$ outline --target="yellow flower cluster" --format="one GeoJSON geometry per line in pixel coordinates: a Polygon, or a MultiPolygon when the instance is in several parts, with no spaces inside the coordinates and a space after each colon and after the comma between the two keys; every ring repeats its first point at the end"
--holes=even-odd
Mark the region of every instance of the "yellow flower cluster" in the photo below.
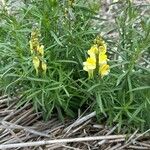
{"type": "Polygon", "coordinates": [[[36,71],[37,76],[38,74],[38,72],[41,71],[45,73],[46,73],[47,67],[46,63],[44,61],[44,47],[45,46],[41,45],[40,46],[39,39],[40,34],[38,29],[34,29],[31,33],[31,37],[29,42],[30,46],[30,49],[31,53],[33,56],[32,60],[33,62],[34,67],[36,71]]]}
{"type": "Polygon", "coordinates": [[[83,66],[83,70],[87,71],[89,76],[89,78],[93,78],[93,76],[94,70],[98,70],[98,74],[103,78],[106,74],[107,76],[110,71],[109,65],[107,63],[108,59],[106,54],[107,48],[106,44],[104,40],[101,39],[103,38],[98,37],[94,40],[94,44],[90,49],[89,51],[88,49],[88,54],[89,56],[86,61],[87,62],[83,62],[84,68],[83,66]]]}

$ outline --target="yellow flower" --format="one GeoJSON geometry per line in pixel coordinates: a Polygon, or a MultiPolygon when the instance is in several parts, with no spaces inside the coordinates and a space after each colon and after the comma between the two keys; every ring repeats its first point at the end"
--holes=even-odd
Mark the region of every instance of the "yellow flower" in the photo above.
{"type": "Polygon", "coordinates": [[[45,62],[42,62],[42,69],[44,72],[44,74],[46,74],[47,66],[45,62]]]}
{"type": "Polygon", "coordinates": [[[41,46],[37,46],[37,52],[42,56],[44,56],[44,46],[42,44],[41,46]]]}
{"type": "Polygon", "coordinates": [[[110,70],[110,69],[109,65],[105,64],[104,64],[100,66],[99,70],[99,74],[100,74],[102,78],[107,75],[109,74],[110,70]]]}
{"type": "Polygon", "coordinates": [[[93,76],[93,70],[96,69],[96,59],[94,58],[88,57],[86,62],[83,62],[84,68],[83,66],[83,70],[87,71],[89,75],[89,78],[92,78],[93,76]]]}
{"type": "Polygon", "coordinates": [[[36,74],[38,74],[38,70],[40,63],[40,61],[38,57],[36,56],[34,57],[32,58],[34,59],[32,59],[34,67],[36,71],[36,74]]]}
{"type": "Polygon", "coordinates": [[[107,49],[107,47],[105,43],[104,45],[100,46],[99,47],[99,53],[100,53],[103,54],[101,53],[105,54],[107,49]]]}
{"type": "Polygon", "coordinates": [[[107,60],[107,55],[102,53],[102,55],[100,52],[99,57],[99,65],[106,64],[108,59],[107,60]]]}
{"type": "Polygon", "coordinates": [[[98,45],[99,51],[99,52],[106,53],[107,47],[107,46],[105,42],[101,37],[97,37],[94,41],[94,43],[98,45]]]}
{"type": "Polygon", "coordinates": [[[89,49],[91,50],[88,50],[88,53],[90,57],[92,57],[96,58],[96,54],[98,54],[98,48],[96,44],[94,45],[89,49]]]}
{"type": "Polygon", "coordinates": [[[84,68],[85,71],[92,70],[96,68],[96,60],[94,58],[88,57],[86,62],[83,62],[84,68]]]}
{"type": "Polygon", "coordinates": [[[36,71],[37,76],[38,74],[38,72],[41,71],[45,73],[46,73],[47,67],[47,66],[43,59],[44,59],[44,45],[40,45],[39,39],[40,35],[40,33],[39,29],[34,29],[31,33],[31,37],[29,42],[30,46],[30,50],[32,55],[33,55],[32,62],[33,60],[33,65],[36,71]]]}
{"type": "Polygon", "coordinates": [[[98,67],[99,69],[99,73],[101,76],[102,77],[108,74],[110,70],[108,65],[107,64],[108,59],[106,54],[107,48],[107,46],[105,42],[101,37],[97,37],[94,41],[94,45],[89,49],[91,50],[88,50],[88,55],[91,57],[88,57],[86,62],[83,63],[84,66],[83,69],[84,70],[88,72],[90,78],[94,76],[93,75],[94,69],[98,74],[98,67]]]}

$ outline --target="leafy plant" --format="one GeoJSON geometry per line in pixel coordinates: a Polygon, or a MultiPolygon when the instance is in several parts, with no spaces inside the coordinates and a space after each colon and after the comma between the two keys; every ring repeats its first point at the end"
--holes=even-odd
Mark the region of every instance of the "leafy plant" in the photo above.
{"type": "Polygon", "coordinates": [[[128,0],[123,2],[120,1],[113,4],[121,7],[117,9],[115,22],[112,28],[107,20],[96,16],[99,9],[96,4],[96,1],[74,1],[42,0],[34,0],[30,1],[26,1],[25,5],[20,9],[11,13],[5,7],[0,13],[0,87],[1,93],[14,94],[20,95],[21,99],[18,104],[19,107],[26,103],[32,103],[35,110],[43,112],[43,117],[46,121],[53,113],[57,111],[59,118],[63,121],[65,115],[73,117],[77,115],[78,108],[82,110],[90,106],[91,111],[96,110],[98,119],[102,122],[106,119],[108,124],[114,124],[119,123],[119,130],[130,125],[130,128],[124,128],[124,133],[135,128],[145,129],[150,127],[148,123],[150,120],[149,116],[150,108],[149,76],[148,61],[150,45],[150,20],[148,15],[141,15],[141,9],[128,0]],[[107,68],[107,76],[101,78],[94,74],[94,79],[88,79],[88,74],[83,67],[83,63],[87,57],[87,50],[90,49],[94,39],[101,34],[107,46],[107,55],[109,58],[110,74],[107,68]],[[38,46],[42,46],[42,53],[35,47],[35,52],[31,52],[32,49],[29,43],[31,36],[35,28],[39,30],[38,42],[38,46]],[[115,40],[109,36],[109,32],[115,32],[117,36],[115,40]],[[38,65],[35,65],[36,61],[33,61],[34,56],[38,58],[38,65]],[[42,63],[46,64],[45,70],[41,67],[42,63]]]}
{"type": "Polygon", "coordinates": [[[1,26],[2,30],[1,39],[1,67],[0,71],[1,81],[1,90],[11,94],[15,90],[19,91],[16,93],[22,95],[21,101],[19,102],[18,107],[21,107],[24,103],[31,102],[36,110],[42,110],[44,119],[48,119],[55,110],[59,113],[59,117],[63,120],[63,114],[65,113],[69,116],[75,116],[78,109],[81,105],[81,103],[86,97],[78,83],[78,79],[80,78],[82,62],[85,47],[88,47],[88,42],[92,39],[95,32],[90,25],[91,17],[96,13],[88,8],[88,3],[84,2],[85,6],[82,2],[76,3],[60,2],[56,0],[45,0],[47,1],[40,0],[38,1],[29,1],[20,11],[15,17],[14,14],[8,14],[5,10],[1,12],[1,21],[6,23],[1,26]],[[36,36],[34,36],[35,32],[34,28],[36,28],[41,32],[36,36]],[[45,75],[40,72],[40,68],[44,69],[45,75]],[[29,45],[29,40],[30,42],[30,48],[29,45]],[[43,58],[43,53],[45,53],[43,58]]]}
{"type": "Polygon", "coordinates": [[[94,81],[87,87],[90,92],[94,95],[96,100],[95,102],[97,112],[98,112],[107,118],[108,122],[112,124],[118,122],[119,124],[119,132],[123,124],[126,128],[130,123],[130,128],[124,129],[124,132],[134,129],[134,127],[144,129],[145,127],[148,128],[150,127],[148,123],[149,121],[148,115],[145,114],[149,112],[150,104],[149,98],[150,96],[149,88],[150,90],[149,81],[149,73],[148,64],[150,63],[143,58],[150,54],[149,53],[150,46],[148,41],[150,41],[149,20],[146,15],[144,16],[140,16],[140,12],[139,8],[133,5],[130,1],[126,1],[121,8],[117,13],[116,22],[115,26],[116,30],[119,34],[117,42],[112,39],[109,46],[110,48],[110,52],[112,52],[114,56],[117,56],[117,60],[112,60],[116,58],[114,57],[110,61],[111,70],[109,76],[108,76],[102,80],[94,81]],[[143,60],[145,62],[143,65],[143,60]]]}

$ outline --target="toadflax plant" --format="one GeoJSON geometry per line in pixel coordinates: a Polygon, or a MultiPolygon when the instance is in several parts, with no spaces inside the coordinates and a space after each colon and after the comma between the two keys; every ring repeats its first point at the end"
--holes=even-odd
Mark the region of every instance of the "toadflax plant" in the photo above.
{"type": "Polygon", "coordinates": [[[89,9],[89,2],[78,1],[38,0],[39,1],[34,0],[32,1],[28,1],[23,5],[22,9],[18,9],[14,11],[15,15],[2,10],[0,16],[1,16],[0,21],[4,22],[0,27],[1,31],[0,40],[0,90],[3,92],[11,95],[16,94],[22,96],[16,107],[21,107],[27,103],[31,103],[35,111],[41,111],[44,120],[48,120],[52,114],[57,113],[59,118],[63,121],[63,116],[68,116],[73,117],[77,115],[77,111],[85,104],[82,103],[87,97],[81,84],[78,80],[83,77],[81,72],[82,64],[82,59],[84,55],[84,48],[88,46],[88,45],[95,35],[96,31],[92,28],[91,23],[92,16],[96,14],[93,8],[89,9]]]}
{"type": "Polygon", "coordinates": [[[27,103],[31,103],[35,111],[41,111],[44,120],[48,120],[52,115],[57,113],[59,118],[64,122],[64,116],[74,117],[78,115],[78,110],[83,111],[88,108],[92,111],[96,110],[98,121],[111,125],[115,124],[119,124],[119,129],[123,128],[123,132],[127,132],[137,128],[144,130],[150,127],[150,112],[149,71],[148,66],[149,62],[150,36],[150,22],[149,15],[146,15],[149,9],[144,6],[140,7],[135,5],[129,0],[116,2],[110,6],[116,5],[117,9],[113,14],[115,18],[114,22],[103,18],[104,14],[100,14],[97,1],[87,1],[65,0],[61,1],[55,0],[34,0],[30,1],[26,1],[22,8],[12,12],[8,12],[5,7],[0,10],[0,92],[4,94],[6,93],[11,96],[16,94],[20,96],[21,98],[16,107],[21,107],[27,103]],[[110,36],[111,32],[115,33],[116,38],[110,36]],[[141,16],[141,11],[143,7],[146,9],[141,16]],[[97,38],[92,42],[96,35],[97,38]],[[102,34],[102,37],[97,36],[102,34]]]}
{"type": "Polygon", "coordinates": [[[109,71],[110,71],[109,66],[107,63],[108,59],[106,53],[107,48],[106,43],[102,39],[101,37],[97,37],[94,41],[94,45],[89,49],[91,50],[88,50],[88,54],[89,56],[86,61],[86,62],[83,63],[84,67],[83,69],[88,72],[89,78],[93,78],[93,76],[94,70],[99,72],[97,72],[102,78],[106,75],[108,75],[109,71]]]}
{"type": "Polygon", "coordinates": [[[39,29],[38,28],[34,28],[32,32],[31,33],[31,38],[29,42],[30,46],[30,50],[32,55],[32,60],[34,67],[36,71],[37,76],[39,72],[39,71],[44,72],[45,75],[46,73],[47,66],[44,60],[44,45],[40,45],[39,41],[40,33],[39,29]]]}

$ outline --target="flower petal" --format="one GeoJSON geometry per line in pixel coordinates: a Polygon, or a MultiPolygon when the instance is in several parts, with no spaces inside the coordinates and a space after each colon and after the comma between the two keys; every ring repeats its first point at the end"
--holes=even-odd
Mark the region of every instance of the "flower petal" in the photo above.
{"type": "Polygon", "coordinates": [[[96,59],[96,54],[98,54],[98,48],[96,44],[94,45],[89,49],[91,50],[88,50],[88,52],[89,56],[94,58],[95,57],[96,59]]]}
{"type": "Polygon", "coordinates": [[[44,62],[42,62],[42,69],[44,72],[45,73],[46,73],[47,67],[46,63],[44,62]]]}
{"type": "Polygon", "coordinates": [[[37,52],[42,56],[44,56],[44,46],[42,45],[37,47],[37,52]]]}
{"type": "Polygon", "coordinates": [[[38,74],[38,70],[40,63],[40,61],[38,57],[36,56],[34,57],[33,58],[33,64],[37,74],[38,74]]]}
{"type": "Polygon", "coordinates": [[[99,54],[99,65],[106,64],[108,59],[107,60],[107,55],[105,54],[99,54]]]}
{"type": "Polygon", "coordinates": [[[106,75],[108,75],[110,71],[110,69],[109,65],[105,64],[101,66],[100,66],[99,70],[99,74],[100,74],[102,78],[106,75]]]}

